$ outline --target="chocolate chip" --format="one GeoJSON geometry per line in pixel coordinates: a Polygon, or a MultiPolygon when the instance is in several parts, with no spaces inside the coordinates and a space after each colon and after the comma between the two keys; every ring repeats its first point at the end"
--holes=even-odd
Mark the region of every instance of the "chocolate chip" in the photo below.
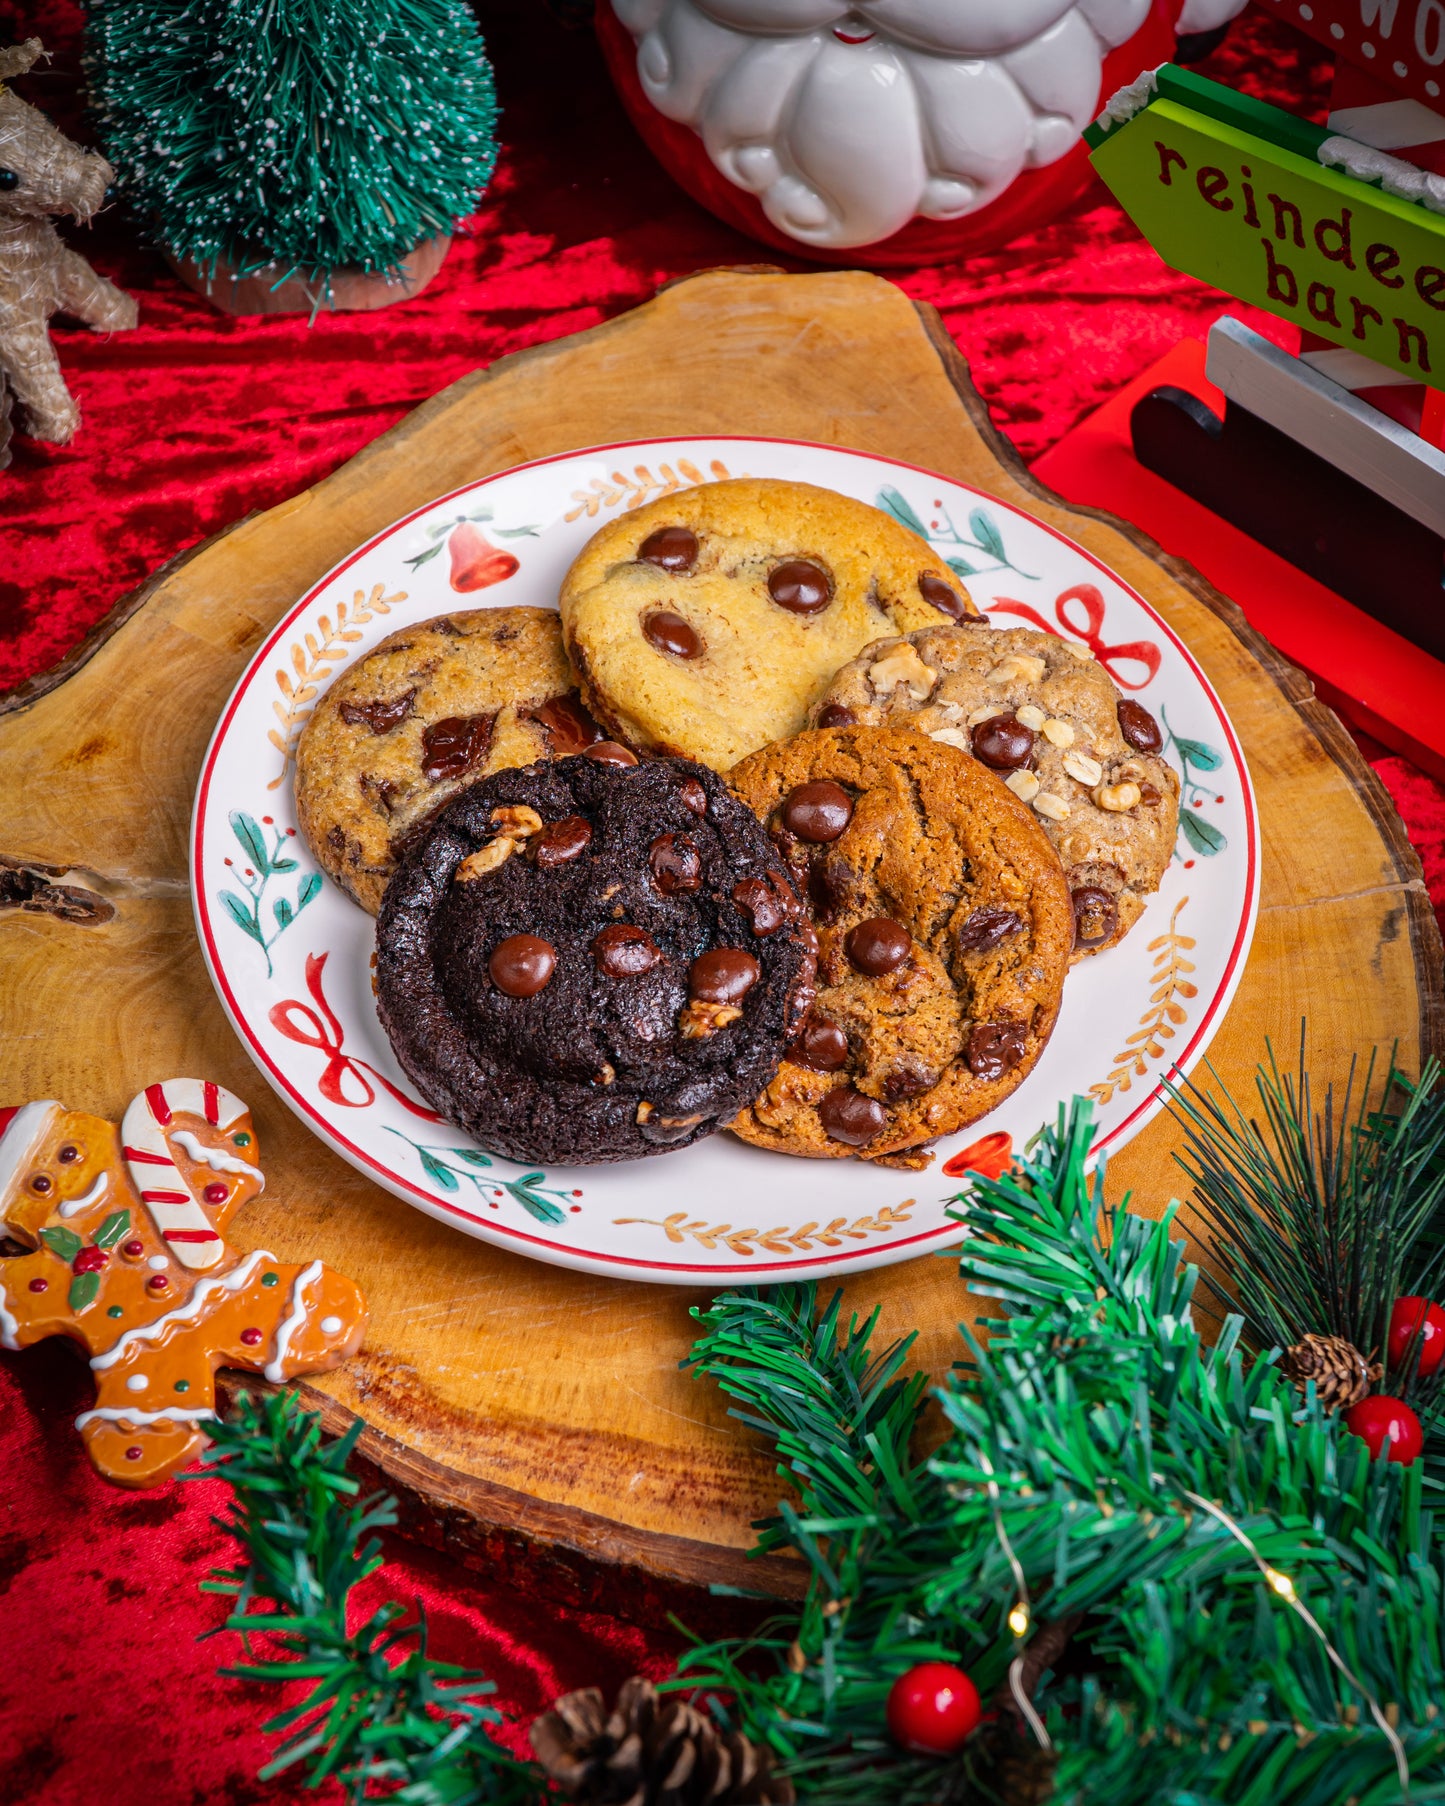
{"type": "Polygon", "coordinates": [[[768,591],[774,602],[790,612],[801,615],[812,615],[826,609],[832,600],[833,588],[830,577],[819,565],[807,560],[792,560],[777,566],[768,576],[768,591]]]}
{"type": "Polygon", "coordinates": [[[601,930],[591,942],[591,950],[598,969],[609,977],[637,976],[651,970],[662,958],[660,950],[647,932],[631,924],[615,923],[601,930]]]}
{"type": "Polygon", "coordinates": [[[937,1085],[939,1078],[938,1073],[916,1063],[907,1063],[900,1066],[886,1076],[883,1083],[884,1098],[890,1103],[896,1103],[925,1094],[937,1085]]]}
{"type": "Polygon", "coordinates": [[[1117,706],[1117,715],[1121,733],[1126,742],[1137,750],[1149,754],[1158,754],[1162,749],[1162,736],[1157,722],[1151,713],[1136,701],[1122,697],[1117,706]]]}
{"type": "Polygon", "coordinates": [[[390,701],[379,699],[363,703],[341,703],[338,710],[342,719],[351,725],[366,726],[375,735],[384,735],[393,731],[409,717],[417,691],[415,687],[390,701]]]}
{"type": "Polygon", "coordinates": [[[1156,786],[1148,782],[1141,782],[1140,787],[1140,799],[1142,804],[1147,807],[1156,807],[1162,800],[1160,792],[1156,786]]]}
{"type": "Polygon", "coordinates": [[[638,558],[673,573],[682,573],[692,569],[697,560],[699,545],[695,534],[686,526],[670,526],[657,529],[644,540],[639,548],[638,558]]]}
{"type": "Polygon", "coordinates": [[[958,621],[968,617],[968,612],[961,598],[951,585],[935,575],[926,573],[919,576],[918,585],[920,593],[925,601],[951,620],[958,621]]]}
{"type": "Polygon", "coordinates": [[[991,950],[1024,928],[1023,920],[1016,912],[997,906],[982,906],[971,914],[959,929],[958,944],[961,951],[967,953],[991,950]]]}
{"type": "Polygon", "coordinates": [[[891,918],[875,917],[858,924],[847,935],[845,945],[849,959],[860,971],[873,976],[881,976],[896,970],[908,959],[912,944],[911,937],[903,926],[891,918]]]}
{"type": "Polygon", "coordinates": [[[843,1068],[848,1060],[849,1046],[846,1034],[838,1025],[826,1018],[814,1015],[808,1018],[796,1039],[787,1050],[787,1058],[794,1063],[818,1072],[833,1072],[843,1068]]]}
{"type": "Polygon", "coordinates": [[[794,788],[783,801],[780,812],[782,825],[799,839],[817,844],[835,841],[843,834],[852,819],[854,804],[842,786],[827,780],[817,780],[794,788]]]}
{"type": "Polygon", "coordinates": [[[689,778],[684,781],[680,788],[679,797],[684,806],[701,818],[707,814],[708,801],[705,789],[696,779],[689,778]]]}
{"type": "Polygon", "coordinates": [[[1015,1022],[977,1024],[970,1032],[966,1054],[967,1063],[974,1076],[989,1082],[999,1080],[1020,1063],[1025,1053],[1025,1032],[1022,1024],[1015,1022]]]}
{"type": "Polygon", "coordinates": [[[1012,714],[1003,714],[988,719],[973,729],[972,750],[977,759],[994,770],[1007,771],[1019,769],[1027,764],[1033,753],[1035,742],[1035,733],[1012,714]]]}
{"type": "Polygon", "coordinates": [[[653,840],[649,853],[649,863],[655,885],[663,895],[668,896],[697,889],[701,882],[701,858],[693,842],[683,836],[664,834],[653,840]]]}
{"type": "Polygon", "coordinates": [[[1117,901],[1112,894],[1100,887],[1082,886],[1072,891],[1075,932],[1074,943],[1076,947],[1091,948],[1100,946],[1108,942],[1116,932],[1118,921],[1117,901]]]}
{"type": "Polygon", "coordinates": [[[651,611],[642,618],[642,633],[650,644],[660,651],[683,660],[691,661],[701,656],[705,649],[704,642],[688,621],[679,614],[669,611],[651,611]]]}
{"type": "Polygon", "coordinates": [[[503,940],[489,957],[488,970],[493,983],[506,995],[517,998],[529,998],[541,992],[550,982],[556,967],[555,949],[545,940],[529,934],[519,934],[503,940]]]}
{"type": "Polygon", "coordinates": [[[731,897],[736,906],[748,917],[754,934],[761,938],[771,935],[783,926],[788,917],[787,907],[772,883],[765,877],[753,877],[741,880],[732,888],[731,897]]]}
{"type": "Polygon", "coordinates": [[[719,1004],[737,1004],[748,994],[760,976],[760,963],[744,949],[725,947],[707,952],[694,960],[689,970],[688,985],[690,996],[701,1001],[719,1004]]]}
{"type": "Polygon", "coordinates": [[[584,707],[575,692],[518,710],[522,717],[536,722],[548,735],[552,756],[559,758],[577,753],[603,738],[603,731],[584,707]]]}
{"type": "Polygon", "coordinates": [[[601,740],[586,748],[581,756],[589,758],[601,763],[621,767],[634,767],[639,763],[635,754],[625,747],[613,741],[601,740]]]}
{"type": "Polygon", "coordinates": [[[430,725],[424,731],[422,739],[422,768],[424,776],[432,783],[447,781],[460,777],[485,758],[492,742],[495,714],[489,713],[466,718],[451,717],[430,725]]]}
{"type": "Polygon", "coordinates": [[[815,860],[808,878],[808,894],[820,919],[830,922],[851,905],[860,888],[859,875],[841,854],[830,852],[815,860]]]}
{"type": "Polygon", "coordinates": [[[400,792],[399,787],[389,779],[379,779],[372,774],[363,773],[359,780],[361,791],[373,800],[377,808],[389,816],[394,813],[400,792]]]}
{"type": "Polygon", "coordinates": [[[590,843],[592,832],[591,824],[583,816],[571,815],[551,824],[535,842],[535,861],[540,868],[549,869],[566,863],[580,856],[590,843]]]}
{"type": "Polygon", "coordinates": [[[841,704],[830,703],[821,710],[818,719],[818,726],[823,729],[831,729],[855,725],[857,718],[853,710],[841,704]]]}
{"type": "Polygon", "coordinates": [[[887,1124],[887,1113],[881,1103],[847,1086],[831,1090],[819,1105],[818,1114],[823,1128],[830,1138],[850,1146],[862,1146],[875,1137],[887,1124]]]}

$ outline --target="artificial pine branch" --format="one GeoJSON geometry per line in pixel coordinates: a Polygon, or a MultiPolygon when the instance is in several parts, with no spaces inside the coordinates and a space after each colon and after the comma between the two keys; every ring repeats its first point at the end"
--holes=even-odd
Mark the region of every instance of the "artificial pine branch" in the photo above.
{"type": "MultiPolygon", "coordinates": [[[[1369,1361],[1383,1357],[1392,1305],[1402,1294],[1434,1295],[1445,1278],[1445,1255],[1437,1229],[1445,1193],[1445,1094],[1440,1087],[1440,1070],[1432,1061],[1412,1087],[1391,1059],[1378,1086],[1373,1054],[1360,1075],[1354,1062],[1342,1096],[1329,1086],[1322,1108],[1315,1108],[1302,1042],[1298,1071],[1281,1074],[1272,1047],[1255,1080],[1263,1119],[1250,1118],[1222,1086],[1212,1096],[1188,1081],[1174,1090],[1174,1103],[1186,1129],[1188,1151],[1177,1159],[1194,1184],[1195,1204],[1215,1231],[1214,1247],[1234,1297],[1206,1279],[1228,1308],[1237,1303],[1255,1347],[1286,1349],[1313,1333],[1342,1339],[1369,1361]]],[[[1438,1386],[1420,1386],[1411,1371],[1393,1376],[1388,1390],[1434,1399],[1438,1386]]]]}
{"type": "Polygon", "coordinates": [[[322,1441],[319,1416],[303,1411],[289,1392],[257,1399],[241,1394],[231,1419],[211,1425],[212,1445],[202,1457],[206,1469],[233,1488],[229,1512],[217,1522],[242,1545],[247,1565],[217,1573],[203,1587],[236,1600],[223,1628],[242,1633],[249,1656],[253,1636],[267,1635],[282,1653],[279,1660],[248,1660],[224,1671],[258,1683],[308,1679],[314,1683],[305,1700],[268,1720],[263,1729],[286,1737],[263,1779],[301,1763],[312,1786],[334,1775],[355,1802],[384,1795],[412,1806],[535,1806],[542,1798],[540,1769],[511,1757],[490,1736],[502,1716],[483,1701],[495,1688],[484,1676],[428,1656],[425,1621],[401,1625],[403,1607],[388,1602],[352,1631],[347,1628],[350,1590],[383,1562],[376,1531],[395,1522],[395,1501],[387,1497],[358,1498],[359,1485],[345,1470],[361,1426],[328,1445],[322,1441]]]}

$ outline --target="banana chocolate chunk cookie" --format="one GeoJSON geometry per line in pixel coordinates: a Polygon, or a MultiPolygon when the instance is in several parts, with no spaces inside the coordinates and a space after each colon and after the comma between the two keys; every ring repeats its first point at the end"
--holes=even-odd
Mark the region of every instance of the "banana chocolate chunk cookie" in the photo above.
{"type": "Polygon", "coordinates": [[[298,823],[321,867],[362,907],[375,915],[401,843],[465,784],[494,771],[574,753],[602,736],[582,705],[563,647],[559,616],[551,608],[507,607],[450,613],[393,633],[340,674],[321,698],[302,733],[297,754],[296,789],[298,823]]]}
{"type": "Polygon", "coordinates": [[[878,641],[838,673],[812,714],[816,724],[910,725],[942,743],[969,753],[1032,810],[1063,864],[1074,904],[1076,960],[1117,944],[1138,919],[1172,859],[1178,824],[1180,777],[1162,758],[1163,735],[1150,710],[1122,693],[1085,646],[1029,628],[992,628],[981,622],[968,628],[946,625],[878,641]]]}
{"type": "Polygon", "coordinates": [[[860,501],[798,482],[744,479],[704,484],[629,513],[598,532],[581,552],[564,582],[560,603],[567,645],[589,710],[620,740],[639,749],[683,755],[725,771],[745,755],[796,732],[840,665],[877,638],[973,615],[973,605],[957,579],[925,542],[885,513],[860,501]]]}
{"type": "Polygon", "coordinates": [[[748,758],[730,774],[730,783],[763,821],[800,894],[809,900],[819,940],[816,1002],[779,1070],[731,1126],[747,1141],[786,1154],[926,1162],[913,1151],[986,1115],[1018,1086],[1037,1061],[1054,1027],[1073,939],[1073,912],[1058,861],[1033,812],[963,751],[912,729],[858,727],[806,732],[748,758]]]}
{"type": "Polygon", "coordinates": [[[493,774],[455,798],[403,857],[378,919],[377,997],[382,1020],[402,1066],[433,1105],[492,1149],[519,1161],[570,1164],[622,1161],[686,1146],[725,1125],[768,1081],[811,1006],[815,972],[815,937],[782,861],[756,818],[710,770],[677,759],[645,761],[609,741],[582,755],[493,774]]]}

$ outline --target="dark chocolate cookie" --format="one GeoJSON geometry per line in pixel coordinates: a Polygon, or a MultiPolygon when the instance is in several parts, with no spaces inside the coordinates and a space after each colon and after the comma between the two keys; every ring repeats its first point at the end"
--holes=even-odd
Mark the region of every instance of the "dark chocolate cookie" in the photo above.
{"type": "Polygon", "coordinates": [[[377,993],[381,1017],[401,1064],[433,1106],[492,1149],[520,1161],[575,1164],[620,1161],[688,1145],[723,1126],[766,1085],[813,1002],[814,936],[774,848],[754,815],[708,769],[675,758],[643,762],[604,742],[588,754],[495,773],[460,794],[410,848],[387,889],[378,924],[377,993]]]}

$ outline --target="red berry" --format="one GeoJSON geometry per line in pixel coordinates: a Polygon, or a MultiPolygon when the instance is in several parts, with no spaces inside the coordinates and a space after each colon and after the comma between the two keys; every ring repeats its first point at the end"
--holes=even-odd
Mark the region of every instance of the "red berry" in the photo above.
{"type": "Polygon", "coordinates": [[[1383,1451],[1387,1460],[1406,1465],[1414,1462],[1422,1453],[1423,1433],[1419,1418],[1402,1400],[1385,1395],[1372,1395],[1359,1402],[1344,1415],[1347,1428],[1367,1444],[1372,1459],[1379,1459],[1383,1451]]]}
{"type": "Polygon", "coordinates": [[[898,1678],[890,1690],[886,1712],[888,1728],[895,1741],[905,1748],[923,1754],[950,1755],[958,1751],[978,1726],[983,1712],[977,1689],[966,1672],[951,1664],[932,1662],[921,1664],[898,1678]]]}
{"type": "Polygon", "coordinates": [[[43,1277],[38,1276],[29,1280],[29,1290],[34,1293],[42,1293],[48,1289],[48,1281],[43,1277]]]}
{"type": "Polygon", "coordinates": [[[1421,1296],[1405,1296],[1396,1300],[1391,1313],[1388,1335],[1388,1355],[1391,1368],[1398,1368],[1404,1365],[1410,1346],[1423,1319],[1423,1329],[1419,1341],[1418,1376],[1423,1378],[1433,1373],[1445,1356],[1445,1309],[1421,1296]]]}
{"type": "Polygon", "coordinates": [[[133,1239],[126,1242],[123,1246],[121,1252],[129,1258],[138,1258],[143,1255],[145,1250],[144,1243],[138,1239],[133,1239]]]}
{"type": "Polygon", "coordinates": [[[72,1263],[72,1270],[77,1274],[101,1271],[108,1263],[109,1257],[106,1251],[98,1247],[89,1246],[81,1249],[76,1255],[72,1263]]]}
{"type": "Polygon", "coordinates": [[[147,1288],[158,1293],[168,1289],[168,1280],[165,1274],[157,1273],[147,1280],[147,1288]]]}
{"type": "Polygon", "coordinates": [[[242,1330],[240,1334],[240,1341],[247,1346],[257,1346],[262,1340],[262,1331],[255,1327],[249,1327],[242,1330]]]}
{"type": "Polygon", "coordinates": [[[218,1205],[225,1202],[229,1196],[229,1187],[223,1182],[213,1182],[204,1188],[203,1197],[206,1202],[213,1205],[218,1205]]]}

